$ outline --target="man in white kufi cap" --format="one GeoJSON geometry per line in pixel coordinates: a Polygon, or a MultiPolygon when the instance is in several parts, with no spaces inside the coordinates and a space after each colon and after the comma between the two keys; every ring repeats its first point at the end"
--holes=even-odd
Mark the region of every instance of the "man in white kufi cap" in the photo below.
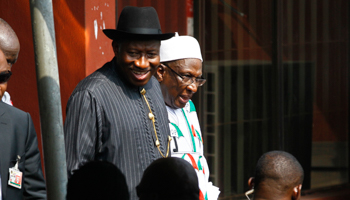
{"type": "Polygon", "coordinates": [[[197,173],[200,191],[199,199],[208,200],[217,199],[220,192],[218,188],[214,186],[209,181],[209,170],[207,162],[204,156],[203,140],[195,107],[191,99],[194,93],[196,93],[198,88],[204,84],[206,80],[202,75],[202,59],[200,47],[198,41],[194,38],[190,36],[179,36],[176,32],[176,35],[170,39],[161,42],[160,53],[160,60],[161,64],[156,72],[156,76],[160,84],[165,103],[167,107],[171,137],[174,139],[171,142],[171,156],[181,158],[189,162],[194,168],[197,173]]]}

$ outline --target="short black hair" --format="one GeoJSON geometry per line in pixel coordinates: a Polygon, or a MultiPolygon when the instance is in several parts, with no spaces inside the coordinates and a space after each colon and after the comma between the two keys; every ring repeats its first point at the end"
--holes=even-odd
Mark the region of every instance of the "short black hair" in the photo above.
{"type": "Polygon", "coordinates": [[[262,155],[258,161],[255,171],[254,187],[255,189],[259,188],[260,183],[264,181],[273,181],[278,184],[281,190],[286,190],[297,185],[302,184],[304,177],[304,172],[302,167],[298,161],[294,156],[287,152],[281,151],[271,151],[262,155]]]}
{"type": "Polygon", "coordinates": [[[91,161],[84,165],[80,168],[74,172],[74,173],[68,181],[67,188],[67,200],[75,200],[79,199],[90,200],[113,200],[117,199],[122,200],[129,200],[129,195],[128,188],[126,182],[125,177],[119,169],[113,164],[109,162],[105,161],[91,161]]]}
{"type": "Polygon", "coordinates": [[[199,200],[199,188],[197,175],[192,165],[185,160],[180,158],[174,157],[169,157],[167,158],[161,158],[151,163],[151,165],[145,170],[142,178],[140,184],[136,188],[138,196],[140,200],[165,200],[163,199],[172,200],[177,200],[181,199],[192,200],[199,200]]]}

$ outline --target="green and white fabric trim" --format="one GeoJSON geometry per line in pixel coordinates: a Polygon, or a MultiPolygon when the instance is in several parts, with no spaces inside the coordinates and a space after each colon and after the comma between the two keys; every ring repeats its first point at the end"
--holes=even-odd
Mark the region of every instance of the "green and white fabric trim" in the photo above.
{"type": "Polygon", "coordinates": [[[167,107],[168,112],[168,116],[170,123],[170,133],[173,139],[171,142],[171,156],[181,158],[187,160],[194,168],[197,173],[199,185],[204,200],[207,195],[207,188],[209,177],[209,170],[207,162],[204,156],[203,141],[195,106],[191,100],[181,109],[174,109],[167,107]]]}

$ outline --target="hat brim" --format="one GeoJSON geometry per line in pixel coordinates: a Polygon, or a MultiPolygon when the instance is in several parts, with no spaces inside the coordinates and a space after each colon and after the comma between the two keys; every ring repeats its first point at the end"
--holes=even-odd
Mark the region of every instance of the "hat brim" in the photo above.
{"type": "Polygon", "coordinates": [[[152,39],[159,40],[165,40],[169,39],[175,35],[175,33],[154,34],[139,34],[129,33],[112,29],[104,29],[103,31],[105,35],[109,38],[113,40],[121,38],[137,39],[141,39],[152,40],[152,39]]]}

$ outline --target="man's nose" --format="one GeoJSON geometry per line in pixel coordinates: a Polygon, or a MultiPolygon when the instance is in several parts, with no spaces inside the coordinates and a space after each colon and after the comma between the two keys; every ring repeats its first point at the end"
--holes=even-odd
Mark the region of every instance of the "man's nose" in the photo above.
{"type": "Polygon", "coordinates": [[[149,67],[149,63],[148,59],[144,56],[142,56],[136,60],[134,61],[136,62],[134,62],[137,67],[144,69],[149,67]]]}
{"type": "Polygon", "coordinates": [[[198,88],[198,85],[196,81],[194,80],[191,84],[187,86],[187,89],[191,91],[192,93],[196,93],[198,88]]]}

